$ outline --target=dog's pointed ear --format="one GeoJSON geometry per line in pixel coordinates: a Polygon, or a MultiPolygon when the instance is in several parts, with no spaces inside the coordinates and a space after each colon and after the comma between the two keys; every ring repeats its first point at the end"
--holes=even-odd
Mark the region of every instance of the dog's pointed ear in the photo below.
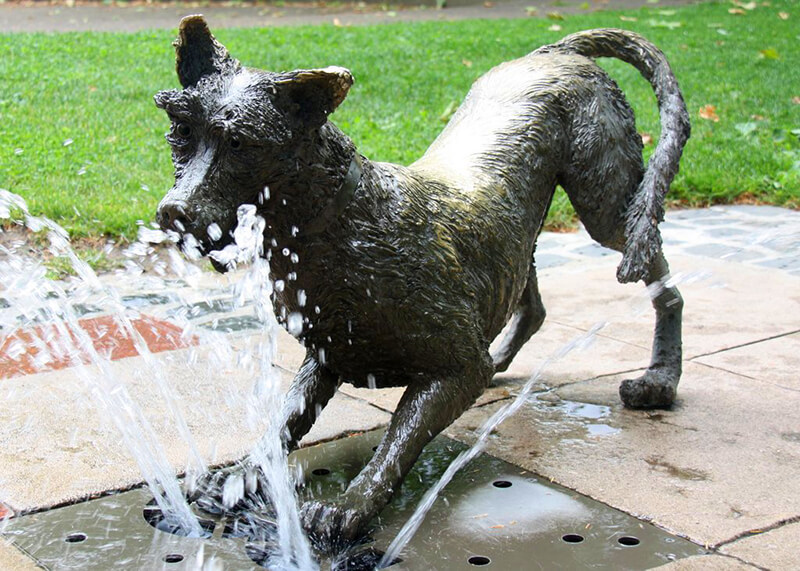
{"type": "Polygon", "coordinates": [[[325,123],[329,114],[333,112],[343,101],[354,81],[351,72],[345,68],[332,66],[322,69],[298,70],[282,74],[275,84],[285,110],[291,114],[294,118],[307,127],[319,127],[325,123]]]}
{"type": "Polygon", "coordinates": [[[230,56],[226,48],[215,39],[202,15],[193,15],[182,18],[179,27],[179,37],[173,42],[176,52],[176,69],[180,83],[184,88],[194,86],[202,77],[213,74],[234,73],[240,66],[239,62],[230,56]]]}

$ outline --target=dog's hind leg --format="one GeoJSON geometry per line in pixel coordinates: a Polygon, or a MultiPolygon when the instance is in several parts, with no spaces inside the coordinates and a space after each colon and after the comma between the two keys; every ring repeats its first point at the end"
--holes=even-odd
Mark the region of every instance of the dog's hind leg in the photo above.
{"type": "Polygon", "coordinates": [[[464,353],[470,361],[461,370],[449,372],[446,377],[415,376],[400,401],[388,428],[373,457],[335,503],[310,502],[304,505],[301,512],[303,524],[315,545],[324,550],[339,551],[364,533],[368,524],[385,506],[399,487],[426,445],[473,404],[491,380],[493,369],[488,352],[476,348],[472,354],[464,353]]]}
{"type": "Polygon", "coordinates": [[[656,320],[650,368],[641,377],[623,381],[619,389],[620,397],[625,405],[632,408],[653,408],[668,407],[673,403],[682,371],[682,350],[681,329],[683,301],[678,289],[665,283],[669,275],[669,269],[663,253],[659,252],[652,261],[645,282],[650,290],[652,302],[656,313],[656,320]]]}
{"type": "Polygon", "coordinates": [[[546,312],[539,293],[535,265],[532,264],[525,289],[523,291],[521,298],[512,318],[510,327],[498,348],[492,356],[493,365],[496,373],[507,370],[517,353],[530,338],[534,334],[539,330],[545,318],[546,312]]]}
{"type": "Polygon", "coordinates": [[[340,378],[319,363],[317,359],[309,352],[294,379],[285,398],[283,411],[284,433],[284,442],[288,451],[295,449],[302,438],[310,429],[322,410],[335,393],[340,383],[340,378]]]}

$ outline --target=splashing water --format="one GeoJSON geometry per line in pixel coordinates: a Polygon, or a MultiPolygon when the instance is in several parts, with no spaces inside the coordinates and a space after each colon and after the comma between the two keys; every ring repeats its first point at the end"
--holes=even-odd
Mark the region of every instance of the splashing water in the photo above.
{"type": "MultiPolygon", "coordinates": [[[[181,440],[188,444],[187,487],[191,490],[198,475],[205,473],[208,467],[198,450],[174,390],[134,323],[139,313],[125,306],[121,293],[98,276],[72,249],[66,231],[46,218],[32,216],[23,198],[0,188],[0,220],[8,224],[21,223],[31,232],[47,232],[50,254],[65,259],[77,276],[61,283],[46,278],[47,268],[38,260],[16,251],[21,244],[0,244],[0,290],[5,301],[0,308],[0,330],[15,332],[25,328],[36,351],[32,359],[35,370],[45,370],[54,362],[67,362],[85,385],[98,412],[115,426],[152,492],[170,531],[197,538],[206,535],[188,504],[174,471],[150,421],[114,368],[109,354],[97,349],[90,334],[81,326],[79,306],[89,302],[110,315],[121,334],[130,340],[142,360],[145,372],[168,409],[181,440]]],[[[173,313],[173,321],[182,327],[181,340],[195,339],[209,361],[209,369],[218,371],[236,363],[256,377],[253,390],[239,396],[251,428],[268,419],[277,419],[283,393],[273,363],[276,353],[276,323],[270,300],[272,289],[268,261],[262,257],[264,220],[257,216],[255,206],[245,205],[238,210],[238,224],[233,233],[235,243],[211,254],[219,262],[231,267],[249,263],[248,269],[232,289],[233,306],[240,308],[252,302],[265,331],[256,347],[235,348],[225,334],[196,327],[189,312],[197,303],[196,295],[187,300],[169,284],[175,275],[192,288],[191,294],[203,293],[207,304],[209,292],[201,290],[202,271],[184,259],[173,247],[167,250],[168,263],[156,254],[153,245],[178,241],[177,236],[141,226],[138,241],[126,249],[124,280],[152,289],[162,289],[177,297],[182,309],[173,313]]],[[[280,436],[281,427],[274,421],[249,457],[262,470],[279,524],[277,547],[269,562],[274,569],[314,569],[316,565],[300,525],[296,498],[280,436]]],[[[189,259],[200,258],[198,243],[185,234],[183,249],[189,259]]],[[[18,340],[10,343],[5,353],[12,358],[25,354],[25,343],[18,340]]],[[[197,349],[185,351],[189,364],[196,364],[197,349]]],[[[237,496],[239,490],[227,490],[237,496]]]]}
{"type": "MultiPolygon", "coordinates": [[[[125,444],[137,463],[157,502],[167,516],[170,525],[190,536],[201,537],[203,531],[187,503],[164,452],[143,412],[131,397],[125,385],[116,375],[107,358],[99,354],[87,332],[79,324],[75,307],[79,301],[100,293],[112,307],[114,322],[131,340],[153,375],[160,392],[170,407],[181,433],[191,447],[191,463],[197,471],[204,467],[173,394],[152,360],[149,349],[127,314],[118,294],[102,285],[94,271],[76,255],[70,246],[67,232],[50,220],[31,215],[23,198],[0,188],[0,219],[8,219],[16,212],[21,212],[26,227],[33,232],[47,231],[50,252],[56,256],[66,257],[77,275],[69,289],[46,278],[46,270],[38,261],[18,255],[11,248],[0,246],[5,257],[0,263],[0,281],[8,306],[25,308],[23,315],[31,321],[44,318],[51,327],[43,327],[37,341],[40,348],[50,348],[57,355],[48,355],[48,350],[40,351],[37,364],[42,365],[54,357],[67,357],[95,400],[98,407],[119,431],[125,444]],[[99,371],[94,373],[83,361],[84,354],[99,371]]],[[[13,330],[19,324],[7,321],[0,324],[13,330]]]]}
{"type": "Polygon", "coordinates": [[[263,255],[263,237],[265,222],[257,213],[254,205],[242,205],[238,211],[238,224],[234,234],[235,245],[228,245],[223,250],[209,253],[220,262],[232,266],[242,263],[250,263],[248,271],[235,287],[235,298],[238,304],[249,298],[254,299],[257,316],[266,324],[267,335],[258,352],[261,362],[255,397],[250,402],[250,414],[272,419],[266,432],[250,453],[249,458],[259,468],[267,484],[267,491],[276,513],[278,540],[278,550],[269,557],[269,568],[279,570],[296,570],[309,571],[317,568],[308,540],[301,526],[297,507],[298,503],[281,436],[282,427],[281,417],[273,412],[283,408],[283,398],[278,375],[273,365],[277,352],[276,334],[278,327],[270,300],[272,292],[269,262],[263,255]]]}

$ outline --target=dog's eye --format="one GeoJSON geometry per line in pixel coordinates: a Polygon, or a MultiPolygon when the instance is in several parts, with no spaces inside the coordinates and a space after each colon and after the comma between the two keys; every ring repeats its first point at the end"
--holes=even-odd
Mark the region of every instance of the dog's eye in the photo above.
{"type": "Polygon", "coordinates": [[[191,134],[191,128],[188,124],[184,123],[179,123],[176,127],[176,131],[178,135],[182,138],[188,138],[191,134]]]}
{"type": "Polygon", "coordinates": [[[235,150],[239,150],[240,149],[242,145],[241,140],[235,137],[232,137],[229,142],[231,149],[235,150]]]}

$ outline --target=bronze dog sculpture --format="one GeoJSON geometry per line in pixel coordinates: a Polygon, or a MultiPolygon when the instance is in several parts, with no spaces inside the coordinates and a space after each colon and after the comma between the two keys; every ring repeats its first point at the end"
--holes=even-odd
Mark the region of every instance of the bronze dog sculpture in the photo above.
{"type": "MultiPolygon", "coordinates": [[[[534,260],[535,245],[557,184],[563,187],[593,240],[623,253],[617,280],[662,284],[652,296],[656,319],[651,365],[642,376],[622,383],[619,394],[628,407],[666,407],[672,404],[681,372],[681,296],[676,289],[660,282],[668,273],[658,229],[664,199],[690,131],[686,106],[664,55],[640,35],[612,28],[581,32],[495,68],[476,81],[463,104],[423,157],[408,167],[368,161],[328,118],[344,99],[354,79],[346,69],[333,68],[275,73],[242,67],[211,34],[202,16],[184,18],[176,45],[178,78],[184,89],[159,92],[154,99],[170,116],[175,183],[158,208],[160,226],[191,234],[204,255],[230,244],[238,206],[252,203],[266,222],[264,243],[274,279],[284,282],[274,293],[275,314],[285,325],[290,315],[302,315],[303,331],[294,331],[308,351],[287,398],[285,446],[294,449],[343,380],[360,387],[408,387],[374,456],[334,505],[309,502],[301,510],[304,525],[321,544],[354,540],[390,500],[426,444],[471,406],[497,372],[505,370],[524,343],[538,330],[546,315],[538,291],[534,260]],[[612,56],[634,65],[654,87],[661,115],[662,135],[645,171],[633,112],[617,85],[591,58],[612,56]],[[490,356],[489,345],[510,319],[512,324],[498,351],[490,356]]],[[[228,269],[211,254],[218,271],[228,269]]]]}

